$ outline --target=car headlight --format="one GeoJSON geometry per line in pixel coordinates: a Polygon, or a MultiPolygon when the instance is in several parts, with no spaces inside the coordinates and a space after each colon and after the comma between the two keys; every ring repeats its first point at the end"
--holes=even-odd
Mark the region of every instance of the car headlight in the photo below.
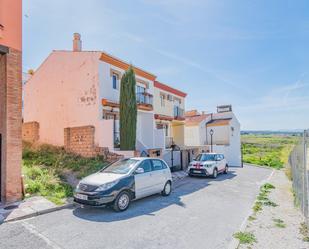
{"type": "Polygon", "coordinates": [[[119,181],[120,180],[117,180],[112,182],[106,183],[98,187],[95,191],[104,191],[109,189],[116,185],[119,181]]]}
{"type": "Polygon", "coordinates": [[[208,168],[212,167],[214,165],[212,164],[206,164],[205,166],[208,168]]]}

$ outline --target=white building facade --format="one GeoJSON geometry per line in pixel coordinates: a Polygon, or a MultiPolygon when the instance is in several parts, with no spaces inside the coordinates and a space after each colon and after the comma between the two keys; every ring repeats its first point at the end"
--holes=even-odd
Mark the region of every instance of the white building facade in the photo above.
{"type": "Polygon", "coordinates": [[[234,113],[232,111],[232,107],[229,105],[225,106],[218,106],[217,113],[205,114],[201,114],[196,111],[187,112],[185,130],[185,144],[189,147],[200,147],[203,151],[215,152],[224,154],[230,166],[241,166],[242,164],[240,129],[240,124],[234,113]]]}
{"type": "MultiPolygon", "coordinates": [[[[119,134],[119,112],[120,80],[125,71],[131,65],[104,52],[98,51],[81,51],[81,45],[80,36],[75,33],[73,44],[73,51],[53,51],[46,59],[24,86],[24,122],[38,122],[40,126],[40,142],[63,146],[64,142],[64,129],[68,127],[75,127],[91,125],[95,127],[95,143],[100,147],[106,147],[113,151],[117,151],[119,146],[120,139],[119,134]]],[[[159,144],[163,144],[157,141],[163,136],[163,131],[156,131],[155,125],[153,105],[154,83],[156,76],[137,67],[133,67],[136,77],[137,104],[138,108],[137,125],[136,149],[140,151],[156,148],[159,144]]]]}

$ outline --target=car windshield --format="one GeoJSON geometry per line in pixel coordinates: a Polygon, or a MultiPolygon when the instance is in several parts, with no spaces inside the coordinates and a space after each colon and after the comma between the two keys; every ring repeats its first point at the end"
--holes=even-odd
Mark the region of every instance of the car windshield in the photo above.
{"type": "Polygon", "coordinates": [[[215,155],[213,154],[199,154],[196,158],[195,160],[198,161],[215,161],[215,155]]]}
{"type": "Polygon", "coordinates": [[[121,160],[111,164],[111,165],[101,171],[101,172],[106,173],[122,174],[126,174],[140,161],[133,159],[124,159],[122,160],[121,160]]]}

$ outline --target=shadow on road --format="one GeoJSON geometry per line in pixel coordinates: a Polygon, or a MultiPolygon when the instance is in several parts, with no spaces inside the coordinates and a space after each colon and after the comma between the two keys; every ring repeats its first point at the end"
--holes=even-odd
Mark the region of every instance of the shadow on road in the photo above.
{"type": "Polygon", "coordinates": [[[73,214],[78,218],[90,221],[97,222],[111,222],[131,219],[140,216],[146,215],[155,216],[155,212],[159,210],[163,209],[171,205],[177,205],[183,208],[186,208],[186,205],[181,201],[182,197],[193,193],[205,188],[215,181],[223,181],[228,180],[233,178],[237,175],[235,171],[231,170],[228,174],[220,174],[216,179],[200,177],[187,177],[180,181],[176,182],[172,192],[170,196],[166,197],[159,195],[155,195],[148,197],[132,202],[128,210],[118,213],[114,211],[109,207],[102,208],[86,207],[77,207],[73,210],[73,214]]]}

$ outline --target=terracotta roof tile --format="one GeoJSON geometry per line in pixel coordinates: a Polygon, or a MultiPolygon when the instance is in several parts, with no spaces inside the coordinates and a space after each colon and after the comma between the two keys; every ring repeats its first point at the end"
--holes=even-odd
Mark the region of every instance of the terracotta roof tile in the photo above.
{"type": "Polygon", "coordinates": [[[186,117],[185,124],[187,126],[194,126],[199,124],[209,116],[212,114],[201,114],[203,115],[192,116],[186,117]]]}

